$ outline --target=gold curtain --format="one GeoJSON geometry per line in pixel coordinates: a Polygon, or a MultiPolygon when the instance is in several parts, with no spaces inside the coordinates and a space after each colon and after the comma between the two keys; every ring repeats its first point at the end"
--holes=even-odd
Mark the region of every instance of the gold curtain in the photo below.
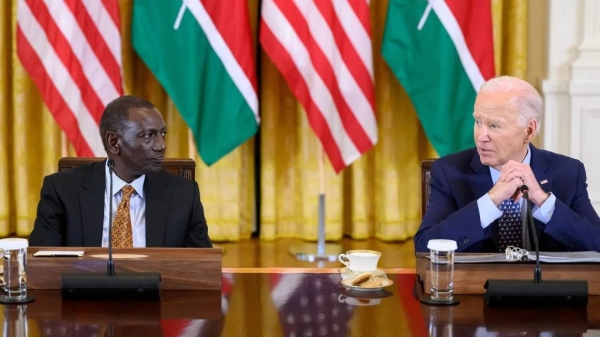
{"type": "MultiPolygon", "coordinates": [[[[424,134],[408,97],[379,54],[388,1],[371,1],[371,17],[376,90],[376,111],[379,129],[379,142],[372,150],[338,176],[325,159],[326,225],[326,239],[335,241],[346,234],[358,240],[374,236],[383,240],[405,240],[413,235],[420,222],[419,190],[420,186],[419,165],[422,159],[436,156],[424,134]]],[[[15,40],[17,0],[11,0],[0,4],[0,213],[0,236],[28,236],[33,226],[43,176],[56,171],[64,146],[59,128],[43,103],[35,86],[23,69],[17,56],[15,40]]],[[[282,237],[293,237],[316,240],[318,195],[321,188],[319,165],[323,162],[319,144],[308,124],[304,113],[275,67],[258,46],[256,51],[260,59],[262,125],[261,130],[261,194],[260,206],[261,238],[267,241],[282,237]]],[[[198,165],[196,179],[199,184],[212,239],[218,241],[248,238],[252,232],[257,203],[254,199],[254,140],[249,141],[211,167],[206,167],[198,156],[189,140],[187,127],[163,89],[133,51],[130,39],[132,0],[119,0],[122,18],[123,58],[125,93],[143,96],[155,103],[164,116],[169,129],[167,157],[193,157],[198,165]]],[[[496,70],[498,74],[507,74],[524,78],[527,70],[527,0],[492,0],[493,8],[496,70]]],[[[259,11],[258,0],[248,0],[255,45],[259,11]]],[[[67,154],[75,155],[69,145],[67,154]]]]}
{"type": "MultiPolygon", "coordinates": [[[[371,27],[372,31],[376,96],[376,112],[379,130],[379,142],[371,151],[337,176],[327,161],[325,177],[326,211],[326,240],[338,240],[345,234],[357,239],[375,237],[384,240],[405,240],[413,236],[420,223],[420,163],[424,158],[438,157],[425,135],[409,98],[384,61],[380,52],[388,1],[371,1],[371,27]]],[[[319,164],[322,159],[319,145],[307,122],[306,117],[275,67],[263,53],[261,61],[262,69],[262,94],[261,99],[263,122],[262,126],[261,189],[261,238],[268,240],[280,237],[294,237],[312,240],[317,238],[318,195],[320,190],[319,164]]],[[[527,1],[515,0],[492,0],[495,56],[497,73],[525,78],[527,61],[527,1]]]]}

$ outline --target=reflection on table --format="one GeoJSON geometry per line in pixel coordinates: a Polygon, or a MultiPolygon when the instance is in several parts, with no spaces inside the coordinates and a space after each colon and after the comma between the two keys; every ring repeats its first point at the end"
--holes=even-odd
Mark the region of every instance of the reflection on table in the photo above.
{"type": "Polygon", "coordinates": [[[3,306],[0,311],[4,336],[288,336],[535,336],[585,336],[600,335],[600,299],[591,296],[587,310],[560,310],[492,309],[485,307],[481,296],[462,296],[460,305],[447,307],[422,305],[413,294],[416,276],[412,273],[387,274],[394,284],[382,290],[369,292],[346,289],[340,286],[341,277],[332,269],[316,273],[277,269],[278,273],[265,270],[259,272],[223,274],[223,291],[162,291],[161,302],[94,302],[62,301],[59,291],[30,291],[36,298],[35,302],[24,305],[3,306]]]}

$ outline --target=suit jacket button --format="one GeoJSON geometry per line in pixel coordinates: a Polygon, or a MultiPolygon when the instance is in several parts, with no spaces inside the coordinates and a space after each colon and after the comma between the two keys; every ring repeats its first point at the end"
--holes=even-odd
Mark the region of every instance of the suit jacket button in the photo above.
{"type": "Polygon", "coordinates": [[[465,243],[463,244],[467,244],[471,241],[467,238],[466,239],[465,238],[463,242],[465,243]]]}

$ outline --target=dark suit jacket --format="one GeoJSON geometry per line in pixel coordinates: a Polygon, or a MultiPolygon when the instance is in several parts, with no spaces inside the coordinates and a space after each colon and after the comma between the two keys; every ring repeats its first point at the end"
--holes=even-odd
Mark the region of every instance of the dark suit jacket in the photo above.
{"type": "MultiPolygon", "coordinates": [[[[38,206],[34,228],[29,238],[29,245],[34,246],[72,246],[101,247],[104,211],[105,177],[105,161],[55,173],[45,177],[41,191],[41,199],[38,206]]],[[[146,247],[212,247],[200,198],[198,184],[194,181],[185,179],[162,170],[158,173],[146,175],[144,186],[144,192],[146,204],[145,214],[146,222],[146,247]]]]}
{"type": "MultiPolygon", "coordinates": [[[[414,238],[415,250],[419,252],[428,251],[427,244],[430,239],[451,239],[457,241],[459,252],[498,252],[498,233],[497,220],[485,229],[481,226],[477,200],[493,187],[489,167],[482,164],[476,149],[473,148],[436,160],[431,167],[431,193],[427,210],[420,227],[414,238]]],[[[554,193],[556,197],[555,209],[550,221],[546,225],[535,219],[535,224],[539,236],[540,250],[545,251],[600,251],[600,220],[588,197],[585,168],[580,161],[547,151],[538,149],[530,144],[531,154],[530,166],[543,191],[554,193]],[[545,179],[547,183],[542,184],[545,179]]]]}

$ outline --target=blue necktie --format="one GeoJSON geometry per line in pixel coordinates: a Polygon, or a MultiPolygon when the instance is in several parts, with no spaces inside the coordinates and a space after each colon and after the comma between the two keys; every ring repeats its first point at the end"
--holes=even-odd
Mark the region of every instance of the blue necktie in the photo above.
{"type": "Polygon", "coordinates": [[[508,246],[513,246],[522,248],[522,236],[521,213],[521,208],[519,202],[514,202],[510,199],[507,199],[500,204],[500,209],[503,213],[498,222],[499,238],[499,251],[504,253],[508,246]]]}

